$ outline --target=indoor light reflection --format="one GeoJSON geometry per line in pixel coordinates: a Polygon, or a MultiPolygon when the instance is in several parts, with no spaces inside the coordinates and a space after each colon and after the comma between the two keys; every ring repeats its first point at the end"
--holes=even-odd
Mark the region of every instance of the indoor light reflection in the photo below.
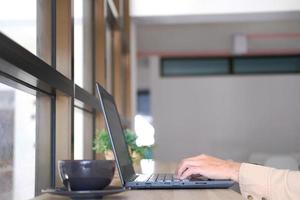
{"type": "Polygon", "coordinates": [[[135,131],[137,135],[137,140],[136,142],[138,146],[148,146],[153,145],[155,141],[154,138],[155,130],[153,126],[151,124],[152,118],[148,116],[138,115],[136,115],[135,118],[135,131]]]}

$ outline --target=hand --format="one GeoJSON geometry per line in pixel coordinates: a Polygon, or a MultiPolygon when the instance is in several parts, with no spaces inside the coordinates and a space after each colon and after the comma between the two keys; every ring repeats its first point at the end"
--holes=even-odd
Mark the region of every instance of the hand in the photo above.
{"type": "Polygon", "coordinates": [[[181,179],[184,179],[189,177],[193,175],[200,175],[213,179],[230,179],[235,181],[238,182],[239,172],[240,166],[241,164],[236,162],[223,160],[213,157],[205,155],[199,155],[199,156],[188,158],[185,159],[180,162],[176,171],[177,177],[181,179]]]}

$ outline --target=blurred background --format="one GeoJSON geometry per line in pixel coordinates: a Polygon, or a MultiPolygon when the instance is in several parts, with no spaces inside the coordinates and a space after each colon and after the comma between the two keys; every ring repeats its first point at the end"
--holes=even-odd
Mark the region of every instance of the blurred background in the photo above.
{"type": "Polygon", "coordinates": [[[0,199],[29,199],[39,194],[41,189],[60,184],[56,170],[57,159],[105,159],[105,153],[94,152],[95,139],[101,130],[105,128],[94,85],[97,81],[114,96],[124,128],[129,128],[137,134],[136,142],[139,147],[154,146],[147,158],[165,162],[177,162],[186,157],[205,153],[227,159],[295,170],[299,170],[300,152],[300,0],[294,0],[151,0],[26,0],[0,0],[0,150],[0,199]]]}
{"type": "Polygon", "coordinates": [[[300,108],[298,104],[300,96],[299,80],[300,62],[300,27],[299,2],[295,1],[215,1],[132,1],[133,47],[136,51],[136,64],[137,72],[136,80],[138,113],[147,116],[155,131],[155,140],[154,157],[161,160],[176,161],[185,157],[204,153],[235,160],[263,164],[269,156],[291,155],[299,161],[299,146],[300,136],[299,132],[300,108]]]}

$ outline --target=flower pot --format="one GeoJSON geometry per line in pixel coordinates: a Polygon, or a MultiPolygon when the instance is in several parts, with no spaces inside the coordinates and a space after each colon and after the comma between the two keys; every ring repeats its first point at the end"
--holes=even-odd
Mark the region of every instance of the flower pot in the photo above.
{"type": "Polygon", "coordinates": [[[112,151],[105,151],[104,153],[106,161],[107,160],[115,160],[114,155],[112,151]]]}

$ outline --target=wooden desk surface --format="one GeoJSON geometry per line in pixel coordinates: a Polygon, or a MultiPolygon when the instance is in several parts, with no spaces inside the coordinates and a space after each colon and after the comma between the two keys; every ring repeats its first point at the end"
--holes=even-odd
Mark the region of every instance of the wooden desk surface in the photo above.
{"type": "MultiPolygon", "coordinates": [[[[179,189],[171,190],[131,190],[121,193],[104,197],[103,200],[158,200],[156,199],[165,200],[241,200],[242,196],[238,193],[230,189],[179,189]]],[[[155,161],[154,168],[154,172],[174,172],[175,164],[162,164],[155,161]]],[[[66,200],[70,198],[58,196],[46,194],[34,198],[34,200],[66,200]]],[[[112,184],[117,185],[119,184],[119,180],[114,180],[112,184]]],[[[141,171],[139,167],[136,167],[137,171],[141,171]]]]}

